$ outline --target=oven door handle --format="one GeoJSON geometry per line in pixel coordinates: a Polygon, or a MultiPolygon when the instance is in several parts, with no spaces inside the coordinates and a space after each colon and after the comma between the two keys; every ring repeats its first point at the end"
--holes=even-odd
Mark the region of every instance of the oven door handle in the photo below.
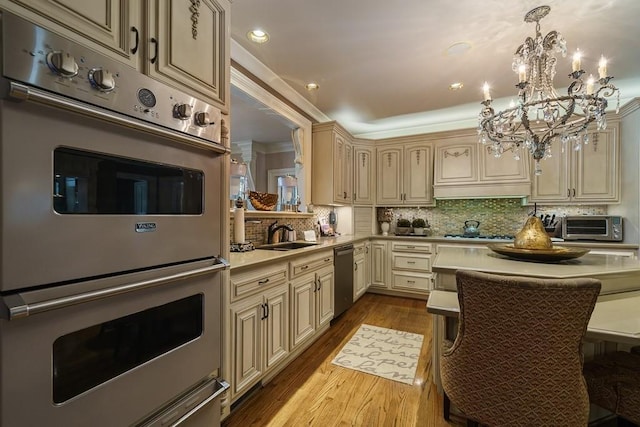
{"type": "Polygon", "coordinates": [[[142,130],[158,136],[169,138],[176,141],[210,151],[222,154],[230,153],[230,149],[218,144],[211,142],[206,142],[197,138],[193,137],[148,123],[141,120],[136,120],[124,115],[94,107],[90,105],[81,103],[12,81],[10,81],[9,96],[14,99],[22,101],[31,101],[60,108],[127,127],[142,130]]]}
{"type": "Polygon", "coordinates": [[[168,283],[218,271],[228,269],[230,265],[225,259],[218,257],[214,265],[209,266],[161,277],[88,292],[40,301],[27,303],[20,293],[8,295],[1,298],[2,304],[6,306],[6,309],[0,311],[3,317],[9,320],[14,320],[27,317],[33,315],[66,307],[77,304],[85,303],[102,299],[147,288],[157,287],[168,283]]]}

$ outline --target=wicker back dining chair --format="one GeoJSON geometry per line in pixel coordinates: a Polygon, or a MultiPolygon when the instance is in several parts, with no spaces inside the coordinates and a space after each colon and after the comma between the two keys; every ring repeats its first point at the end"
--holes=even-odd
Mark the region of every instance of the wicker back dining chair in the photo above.
{"type": "Polygon", "coordinates": [[[487,426],[587,426],[589,413],[589,398],[583,374],[582,341],[601,286],[600,281],[593,279],[568,279],[556,280],[494,275],[476,272],[458,271],[456,275],[460,313],[458,333],[454,343],[444,351],[440,363],[443,389],[451,402],[469,419],[487,426]]]}

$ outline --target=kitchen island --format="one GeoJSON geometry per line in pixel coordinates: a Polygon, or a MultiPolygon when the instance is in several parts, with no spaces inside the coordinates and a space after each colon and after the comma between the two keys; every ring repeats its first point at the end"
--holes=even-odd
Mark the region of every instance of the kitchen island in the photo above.
{"type": "MultiPolygon", "coordinates": [[[[435,284],[436,290],[431,293],[426,309],[434,315],[433,332],[433,380],[441,391],[439,364],[444,339],[454,340],[457,330],[457,319],[459,311],[455,281],[455,271],[460,270],[470,270],[503,275],[525,276],[541,278],[566,278],[593,277],[602,281],[602,290],[589,324],[586,336],[587,340],[601,340],[631,345],[640,343],[640,316],[635,308],[640,299],[640,261],[632,258],[610,255],[588,254],[576,259],[554,263],[529,262],[511,259],[493,252],[487,248],[459,248],[451,247],[442,249],[434,260],[432,268],[436,275],[435,284]]],[[[582,348],[586,357],[598,352],[594,345],[582,348]]]]}

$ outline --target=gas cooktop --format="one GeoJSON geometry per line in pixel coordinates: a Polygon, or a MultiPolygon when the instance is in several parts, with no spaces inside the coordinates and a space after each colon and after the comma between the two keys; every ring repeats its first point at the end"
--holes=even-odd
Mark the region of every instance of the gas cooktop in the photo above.
{"type": "Polygon", "coordinates": [[[498,234],[490,235],[477,235],[453,234],[445,234],[444,237],[454,239],[471,239],[494,240],[513,240],[515,236],[511,235],[502,235],[498,234]]]}

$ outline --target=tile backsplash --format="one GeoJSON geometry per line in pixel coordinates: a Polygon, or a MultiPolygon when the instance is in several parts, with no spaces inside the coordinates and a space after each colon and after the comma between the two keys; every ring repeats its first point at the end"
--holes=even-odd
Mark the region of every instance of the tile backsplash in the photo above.
{"type": "MultiPolygon", "coordinates": [[[[472,220],[480,222],[479,230],[481,234],[514,234],[521,230],[528,216],[533,210],[533,206],[522,206],[521,198],[507,199],[483,199],[437,200],[437,205],[433,207],[391,208],[393,215],[390,232],[393,233],[397,219],[404,218],[411,220],[415,218],[423,218],[430,224],[431,235],[440,236],[447,234],[462,234],[465,221],[472,220]]],[[[546,214],[558,216],[588,214],[599,215],[607,215],[607,205],[579,205],[577,206],[538,206],[536,215],[546,214]]],[[[377,215],[380,216],[385,208],[377,208],[377,215]]]]}
{"type": "MultiPolygon", "coordinates": [[[[430,226],[430,234],[434,236],[442,236],[446,234],[462,234],[465,220],[474,220],[480,222],[479,230],[481,234],[514,234],[520,231],[533,207],[529,206],[522,206],[520,198],[508,199],[480,199],[438,200],[435,207],[388,208],[378,207],[376,213],[378,218],[386,208],[391,210],[392,217],[390,233],[394,233],[396,220],[403,217],[412,220],[419,217],[426,220],[430,226]]],[[[266,231],[269,225],[275,221],[280,225],[285,224],[289,225],[296,231],[298,239],[302,239],[302,231],[307,230],[316,230],[318,218],[327,218],[331,208],[323,206],[314,206],[314,217],[299,218],[275,217],[252,217],[246,219],[245,228],[245,240],[257,245],[266,243],[266,231]]],[[[553,214],[557,216],[590,214],[595,215],[604,215],[608,214],[606,205],[587,205],[565,206],[538,206],[537,215],[553,214]]],[[[233,218],[230,220],[230,236],[234,236],[233,225],[233,218]]]]}

